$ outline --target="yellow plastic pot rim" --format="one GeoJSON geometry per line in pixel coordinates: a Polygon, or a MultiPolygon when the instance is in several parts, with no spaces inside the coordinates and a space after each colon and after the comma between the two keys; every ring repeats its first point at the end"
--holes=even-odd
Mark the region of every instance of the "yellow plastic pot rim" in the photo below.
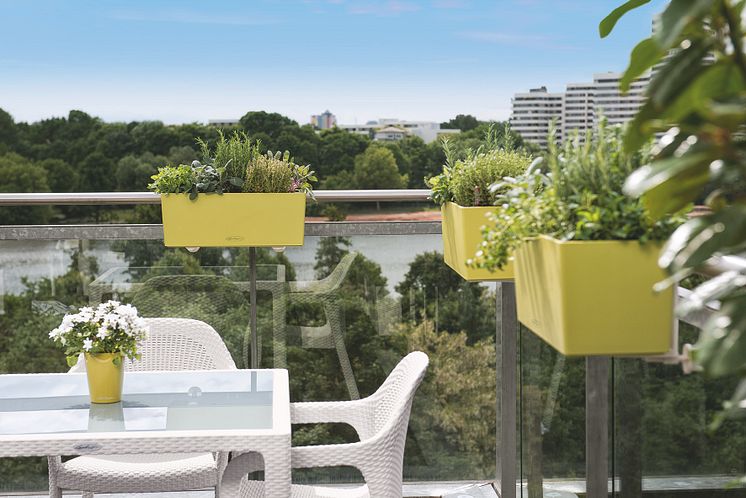
{"type": "MultiPolygon", "coordinates": [[[[267,192],[227,192],[223,193],[213,192],[208,192],[204,193],[200,192],[194,200],[198,200],[202,196],[228,196],[245,195],[268,196],[296,196],[301,195],[306,196],[306,194],[302,192],[281,192],[277,193],[267,192]]],[[[158,195],[162,197],[167,196],[190,196],[192,193],[163,193],[158,195]]]]}
{"type": "Polygon", "coordinates": [[[597,245],[635,244],[641,246],[661,246],[666,241],[649,241],[642,244],[639,239],[617,240],[566,240],[558,239],[552,236],[542,234],[535,237],[529,237],[522,239],[527,242],[538,240],[545,240],[562,245],[588,245],[592,244],[597,245]]]}

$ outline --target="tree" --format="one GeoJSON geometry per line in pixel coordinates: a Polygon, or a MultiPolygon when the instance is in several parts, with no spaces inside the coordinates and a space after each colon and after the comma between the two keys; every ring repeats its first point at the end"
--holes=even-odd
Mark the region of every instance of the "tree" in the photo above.
{"type": "Polygon", "coordinates": [[[298,123],[293,120],[278,113],[268,113],[264,111],[250,111],[240,118],[239,122],[242,129],[248,134],[253,137],[258,133],[264,133],[271,139],[276,139],[283,130],[289,126],[298,127],[298,123]]]}
{"type": "MultiPolygon", "coordinates": [[[[443,162],[434,162],[429,151],[428,147],[423,140],[415,136],[407,136],[403,140],[399,141],[398,145],[403,155],[407,158],[408,168],[405,172],[409,175],[409,188],[427,188],[425,182],[425,178],[432,176],[441,170],[443,162]]],[[[437,142],[433,142],[439,145],[441,145],[437,142]]]]}
{"type": "Polygon", "coordinates": [[[2,109],[0,107],[0,154],[13,150],[17,144],[18,136],[18,131],[11,115],[2,109]]]}
{"type": "MultiPolygon", "coordinates": [[[[10,153],[0,157],[0,191],[25,193],[38,192],[49,192],[49,187],[47,181],[47,175],[45,169],[14,153],[10,153]]],[[[13,225],[18,224],[44,224],[48,222],[51,216],[51,208],[47,206],[27,206],[23,207],[0,207],[0,218],[3,224],[13,225]]]]}
{"type": "Polygon", "coordinates": [[[354,177],[357,188],[364,189],[396,189],[403,188],[406,184],[407,178],[399,174],[399,172],[394,155],[389,149],[372,143],[366,150],[366,151],[355,158],[355,166],[354,177]]]}
{"type": "Polygon", "coordinates": [[[320,138],[321,142],[319,147],[318,162],[315,168],[318,177],[321,181],[334,175],[351,171],[354,167],[354,163],[355,157],[364,152],[370,143],[370,139],[366,136],[349,132],[338,128],[321,131],[320,138]]]}
{"type": "Polygon", "coordinates": [[[66,162],[60,159],[44,159],[37,164],[46,170],[48,185],[52,192],[74,192],[78,191],[79,185],[79,175],[77,171],[66,162]]]}
{"type": "Polygon", "coordinates": [[[425,252],[416,256],[403,280],[396,286],[396,290],[401,296],[402,309],[412,322],[419,323],[426,319],[433,320],[437,329],[452,332],[465,331],[470,342],[494,336],[495,327],[494,304],[485,287],[475,283],[466,282],[454,271],[444,263],[442,254],[435,252],[425,252]]]}
{"type": "Polygon", "coordinates": [[[110,159],[99,152],[94,152],[88,156],[79,164],[78,169],[80,176],[80,191],[85,192],[110,192],[115,190],[116,184],[116,169],[114,163],[110,159]]]}
{"type": "Polygon", "coordinates": [[[151,176],[157,172],[157,168],[164,165],[169,162],[166,157],[153,155],[151,152],[146,152],[139,156],[129,155],[119,160],[116,169],[116,174],[117,190],[124,191],[144,191],[151,180],[151,176]]]}
{"type": "Polygon", "coordinates": [[[154,154],[165,155],[173,147],[179,145],[179,138],[174,128],[166,126],[161,121],[145,121],[136,124],[131,130],[130,133],[133,139],[135,150],[131,151],[138,153],[150,152],[154,154]]]}
{"type": "Polygon", "coordinates": [[[458,129],[462,131],[468,131],[478,127],[481,123],[475,116],[469,115],[459,114],[454,118],[449,121],[441,123],[441,128],[452,129],[458,129]]]}

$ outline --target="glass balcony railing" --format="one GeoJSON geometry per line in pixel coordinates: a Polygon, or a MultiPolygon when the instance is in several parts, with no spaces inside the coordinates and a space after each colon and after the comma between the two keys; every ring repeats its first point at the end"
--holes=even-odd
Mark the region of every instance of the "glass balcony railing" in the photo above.
{"type": "MultiPolygon", "coordinates": [[[[439,221],[307,223],[305,245],[280,251],[257,249],[256,332],[252,349],[250,249],[240,248],[203,248],[196,252],[164,248],[160,225],[0,226],[0,373],[63,372],[67,369],[63,355],[46,336],[68,310],[112,299],[134,304],[144,317],[189,317],[209,323],[222,336],[237,365],[288,368],[292,401],[355,399],[373,393],[400,358],[412,350],[423,350],[431,357],[430,370],[414,401],[406,448],[404,474],[406,482],[425,484],[421,495],[442,496],[426,483],[449,481],[493,483],[503,497],[606,496],[606,488],[617,496],[743,496],[743,490],[724,488],[730,480],[746,473],[746,425],[734,420],[712,434],[707,425],[734,387],[727,381],[710,381],[699,375],[683,376],[680,365],[637,358],[567,358],[558,353],[516,322],[513,283],[467,283],[443,263],[439,221]]],[[[44,459],[0,459],[0,494],[43,493],[48,483],[44,459]]],[[[62,194],[1,194],[0,204],[110,204],[158,202],[151,194],[62,194]]],[[[423,202],[428,191],[319,192],[321,202],[423,202]]],[[[293,445],[354,440],[352,428],[338,424],[294,427],[293,445]]],[[[293,473],[294,481],[343,483],[361,480],[359,472],[347,467],[293,473]]],[[[679,336],[680,344],[696,342],[697,327],[682,323],[679,336]]],[[[496,496],[491,486],[471,495],[468,490],[451,496],[496,496]]]]}

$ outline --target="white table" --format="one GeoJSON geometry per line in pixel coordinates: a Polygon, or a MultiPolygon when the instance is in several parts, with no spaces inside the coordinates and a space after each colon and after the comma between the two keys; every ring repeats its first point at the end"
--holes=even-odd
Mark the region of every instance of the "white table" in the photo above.
{"type": "Polygon", "coordinates": [[[103,405],[90,405],[85,374],[16,374],[0,375],[0,457],[152,453],[232,452],[259,452],[264,457],[267,497],[287,497],[290,493],[290,442],[291,432],[288,375],[286,369],[266,370],[228,370],[161,372],[126,372],[122,403],[103,405]]]}

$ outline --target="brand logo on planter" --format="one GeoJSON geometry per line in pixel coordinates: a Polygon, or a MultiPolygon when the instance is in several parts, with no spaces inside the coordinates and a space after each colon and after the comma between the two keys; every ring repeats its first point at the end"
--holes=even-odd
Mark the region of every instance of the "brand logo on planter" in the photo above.
{"type": "Polygon", "coordinates": [[[229,236],[225,238],[225,240],[230,242],[233,241],[240,241],[244,240],[244,237],[239,235],[232,235],[234,236],[229,236]]]}

